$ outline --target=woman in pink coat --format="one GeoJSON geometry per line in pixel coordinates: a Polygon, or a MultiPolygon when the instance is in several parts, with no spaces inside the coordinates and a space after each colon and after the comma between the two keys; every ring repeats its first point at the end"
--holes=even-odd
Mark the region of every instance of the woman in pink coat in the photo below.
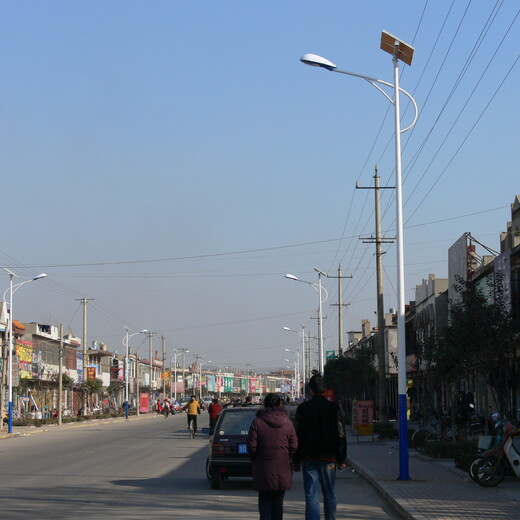
{"type": "Polygon", "coordinates": [[[282,402],[280,396],[269,392],[264,399],[264,408],[259,409],[248,433],[247,444],[252,463],[253,483],[253,488],[259,492],[258,501],[260,520],[283,520],[283,503],[285,491],[292,489],[292,470],[290,460],[297,448],[297,438],[294,427],[286,410],[281,406],[282,402]]]}

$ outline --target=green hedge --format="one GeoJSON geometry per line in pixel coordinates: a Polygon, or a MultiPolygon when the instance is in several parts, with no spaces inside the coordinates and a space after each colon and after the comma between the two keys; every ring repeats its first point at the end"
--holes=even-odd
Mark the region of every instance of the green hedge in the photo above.
{"type": "Polygon", "coordinates": [[[477,444],[473,441],[458,441],[454,443],[450,440],[430,440],[425,442],[422,451],[422,453],[433,458],[454,458],[455,466],[460,469],[466,471],[469,469],[469,465],[477,453],[477,444]]]}
{"type": "Polygon", "coordinates": [[[393,423],[387,422],[374,422],[374,433],[377,434],[379,439],[389,438],[393,439],[398,437],[398,431],[395,427],[393,423]]]}

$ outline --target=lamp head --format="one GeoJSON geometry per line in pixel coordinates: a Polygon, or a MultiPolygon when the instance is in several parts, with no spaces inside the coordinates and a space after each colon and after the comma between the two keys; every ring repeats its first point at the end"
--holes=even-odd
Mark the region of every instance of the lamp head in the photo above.
{"type": "Polygon", "coordinates": [[[43,273],[42,273],[38,275],[32,279],[34,281],[47,277],[47,274],[43,273]]]}
{"type": "Polygon", "coordinates": [[[314,54],[307,53],[303,55],[300,59],[301,62],[307,65],[312,66],[324,68],[330,71],[334,71],[337,67],[336,64],[321,56],[314,54]]]}
{"type": "Polygon", "coordinates": [[[291,274],[287,274],[286,273],[285,278],[292,280],[296,280],[297,282],[298,278],[297,277],[291,274]]]}
{"type": "Polygon", "coordinates": [[[285,327],[284,325],[283,330],[290,331],[291,331],[293,330],[288,327],[285,327]]]}
{"type": "Polygon", "coordinates": [[[139,331],[139,333],[146,333],[149,331],[146,329],[142,329],[144,330],[139,331]]]}

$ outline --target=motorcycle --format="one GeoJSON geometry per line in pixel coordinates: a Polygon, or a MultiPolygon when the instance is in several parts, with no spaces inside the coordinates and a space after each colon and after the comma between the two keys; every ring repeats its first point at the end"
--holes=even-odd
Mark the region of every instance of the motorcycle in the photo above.
{"type": "Polygon", "coordinates": [[[488,487],[498,485],[508,475],[520,477],[520,431],[509,422],[496,424],[499,431],[498,440],[498,446],[492,448],[484,452],[475,459],[471,464],[469,470],[470,477],[481,486],[488,487]]]}

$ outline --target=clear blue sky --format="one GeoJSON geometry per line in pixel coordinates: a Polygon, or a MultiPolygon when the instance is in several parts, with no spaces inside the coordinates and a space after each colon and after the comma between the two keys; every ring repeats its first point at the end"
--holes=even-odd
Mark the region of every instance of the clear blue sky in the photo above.
{"type": "MultiPolygon", "coordinates": [[[[287,272],[315,282],[314,266],[334,274],[340,262],[345,273],[354,277],[344,283],[345,330],[359,329],[363,317],[375,322],[374,247],[357,239],[373,233],[373,192],[355,189],[355,182],[369,186],[377,163],[382,185],[394,185],[393,113],[386,99],[365,81],[301,65],[298,58],[307,51],[323,55],[347,70],[393,81],[392,58],[378,48],[383,29],[416,46],[414,64],[401,70],[401,86],[415,95],[421,115],[414,131],[403,135],[406,286],[407,300],[413,299],[415,286],[430,273],[447,277],[447,248],[466,230],[488,246],[499,250],[499,233],[505,230],[514,196],[520,192],[518,169],[518,1],[441,0],[387,1],[167,1],[1,2],[0,163],[3,181],[3,227],[0,263],[24,277],[47,271],[48,279],[23,287],[15,297],[15,319],[68,326],[77,335],[82,335],[81,297],[96,298],[88,305],[88,342],[96,339],[121,352],[125,326],[164,334],[170,357],[173,347],[184,347],[219,366],[279,368],[287,364],[284,348],[297,349],[299,336],[282,331],[283,325],[297,330],[302,322],[316,335],[317,293],[310,287],[283,279],[287,272]]],[[[325,351],[337,347],[336,281],[328,280],[329,299],[325,306],[325,351]]],[[[385,257],[385,308],[396,307],[395,247],[389,245],[385,257]]],[[[393,191],[383,192],[383,226],[388,237],[395,234],[393,191]]],[[[147,354],[146,344],[134,337],[132,346],[147,354]]],[[[403,100],[403,124],[410,121],[411,111],[403,100]]]]}

